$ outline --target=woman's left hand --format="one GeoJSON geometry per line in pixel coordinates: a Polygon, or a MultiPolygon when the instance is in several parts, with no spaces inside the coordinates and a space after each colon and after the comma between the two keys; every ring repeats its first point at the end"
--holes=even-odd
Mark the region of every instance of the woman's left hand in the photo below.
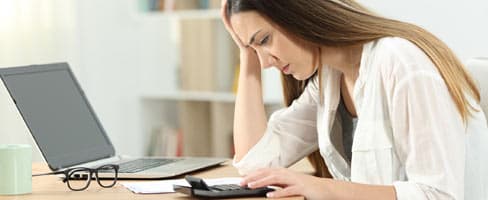
{"type": "Polygon", "coordinates": [[[327,185],[328,179],[316,177],[296,172],[283,168],[265,168],[256,171],[244,177],[241,183],[242,186],[247,186],[251,188],[256,188],[268,186],[278,186],[284,189],[268,193],[268,197],[275,198],[283,197],[300,195],[305,197],[305,199],[330,199],[327,185]]]}

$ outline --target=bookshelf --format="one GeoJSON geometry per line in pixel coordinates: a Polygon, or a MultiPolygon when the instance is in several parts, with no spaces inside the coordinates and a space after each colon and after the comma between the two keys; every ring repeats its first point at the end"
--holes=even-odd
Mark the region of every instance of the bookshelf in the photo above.
{"type": "MultiPolygon", "coordinates": [[[[136,12],[137,19],[141,21],[157,21],[163,19],[172,21],[172,26],[167,30],[175,33],[174,42],[177,46],[177,65],[174,71],[160,71],[156,68],[152,69],[146,69],[141,77],[154,77],[141,84],[143,88],[140,95],[142,108],[141,117],[143,131],[151,135],[150,146],[154,149],[148,149],[148,155],[157,156],[207,156],[232,157],[233,153],[232,135],[235,95],[235,82],[238,75],[238,49],[226,31],[220,19],[220,9],[210,7],[206,8],[193,7],[187,9],[140,11],[136,12]],[[156,74],[172,73],[175,78],[175,88],[169,90],[161,88],[156,74]],[[168,141],[158,142],[152,141],[172,138],[171,147],[175,143],[181,144],[177,150],[159,149],[153,148],[164,148],[161,144],[167,145],[168,141]],[[175,133],[183,136],[175,137],[175,133]]],[[[269,113],[281,107],[281,92],[279,76],[279,72],[266,70],[263,76],[263,87],[265,106],[269,113]]],[[[176,0],[197,3],[197,0],[176,0]]],[[[220,0],[216,1],[220,7],[220,0]]]]}
{"type": "Polygon", "coordinates": [[[151,21],[165,19],[182,19],[186,18],[195,19],[215,19],[220,18],[220,0],[131,0],[130,7],[131,13],[136,16],[137,19],[144,21],[148,20],[151,21]]]}
{"type": "MultiPolygon", "coordinates": [[[[141,97],[147,100],[161,100],[182,101],[194,101],[211,102],[234,103],[236,97],[235,93],[225,92],[205,92],[183,91],[170,93],[148,94],[143,94],[141,97]]],[[[265,104],[273,105],[274,104],[281,104],[282,100],[280,98],[271,96],[265,96],[263,99],[265,104]]]]}
{"type": "Polygon", "coordinates": [[[142,12],[176,12],[190,10],[202,10],[215,9],[219,9],[221,4],[221,0],[135,0],[138,10],[142,12]]]}
{"type": "MultiPolygon", "coordinates": [[[[143,96],[142,101],[143,106],[142,119],[145,123],[146,130],[155,134],[173,134],[176,132],[183,134],[183,150],[181,155],[175,155],[171,154],[167,155],[162,154],[158,156],[207,156],[230,157],[233,155],[232,142],[232,138],[234,107],[234,96],[226,94],[211,96],[212,93],[201,94],[190,92],[194,94],[174,94],[158,96],[143,96]],[[163,133],[164,130],[170,131],[163,133]]],[[[281,107],[281,103],[274,101],[266,101],[265,106],[268,115],[273,111],[281,107]]],[[[167,136],[158,136],[155,138],[167,138],[167,136]]],[[[161,150],[149,150],[152,152],[161,152],[161,150]]]]}
{"type": "Polygon", "coordinates": [[[209,9],[207,10],[186,10],[170,12],[139,12],[138,14],[139,18],[146,19],[144,20],[149,20],[160,17],[163,18],[177,18],[182,19],[187,18],[192,19],[199,18],[203,19],[206,18],[211,19],[215,19],[220,18],[220,10],[218,9],[209,9]]]}

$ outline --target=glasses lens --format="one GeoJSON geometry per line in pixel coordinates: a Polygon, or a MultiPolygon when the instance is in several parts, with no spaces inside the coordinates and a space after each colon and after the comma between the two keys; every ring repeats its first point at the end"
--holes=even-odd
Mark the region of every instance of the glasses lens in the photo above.
{"type": "Polygon", "coordinates": [[[115,185],[117,180],[117,174],[118,176],[117,170],[117,166],[113,165],[104,165],[106,166],[102,166],[97,169],[98,183],[103,187],[111,187],[115,185]]]}
{"type": "Polygon", "coordinates": [[[90,180],[90,172],[88,169],[84,169],[82,168],[80,169],[75,169],[68,174],[69,176],[67,181],[68,187],[72,190],[73,190],[77,191],[86,189],[88,187],[90,180]]]}

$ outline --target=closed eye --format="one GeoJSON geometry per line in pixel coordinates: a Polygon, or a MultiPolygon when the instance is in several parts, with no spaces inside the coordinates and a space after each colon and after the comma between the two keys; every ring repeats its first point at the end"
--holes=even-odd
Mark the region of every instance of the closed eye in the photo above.
{"type": "Polygon", "coordinates": [[[264,45],[269,41],[270,35],[266,35],[261,41],[260,39],[259,45],[264,45]]]}

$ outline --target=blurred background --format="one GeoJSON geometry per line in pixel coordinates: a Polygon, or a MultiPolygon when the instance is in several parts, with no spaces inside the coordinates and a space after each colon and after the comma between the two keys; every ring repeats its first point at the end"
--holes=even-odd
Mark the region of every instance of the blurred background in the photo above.
{"type": "MultiPolygon", "coordinates": [[[[220,0],[0,0],[0,67],[7,67],[68,61],[118,153],[137,156],[148,155],[191,156],[213,156],[232,157],[232,125],[234,97],[239,66],[237,49],[223,27],[219,14],[220,0]]],[[[464,63],[470,58],[488,56],[488,26],[484,25],[488,17],[488,2],[480,0],[453,1],[449,0],[412,1],[360,0],[360,2],[381,15],[418,24],[435,34],[449,45],[464,63]]],[[[0,87],[0,143],[26,143],[34,145],[26,126],[2,83],[0,87]]],[[[265,101],[268,114],[282,106],[279,72],[273,69],[265,71],[263,78],[265,101]]],[[[42,161],[39,151],[34,149],[34,161],[42,161]]]]}

